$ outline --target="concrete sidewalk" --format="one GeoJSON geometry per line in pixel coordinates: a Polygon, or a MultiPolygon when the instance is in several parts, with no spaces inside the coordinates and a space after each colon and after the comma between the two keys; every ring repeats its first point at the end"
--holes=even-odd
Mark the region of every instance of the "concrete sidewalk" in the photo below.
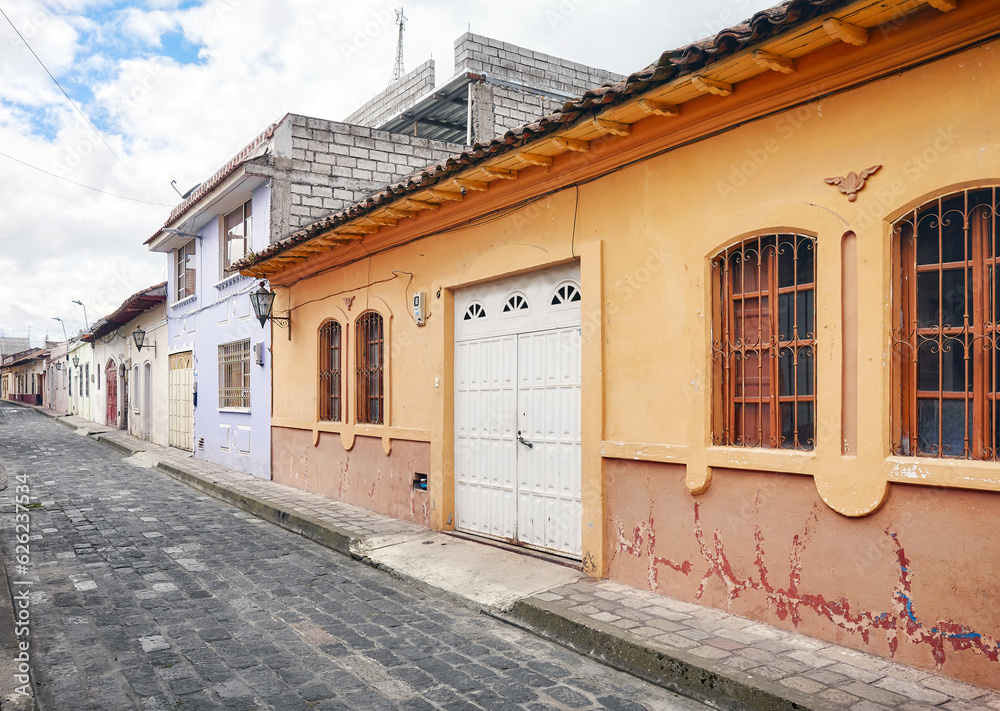
{"type": "Polygon", "coordinates": [[[130,463],[159,470],[218,499],[363,562],[385,570],[424,589],[442,593],[491,615],[634,675],[719,708],[794,709],[850,709],[855,710],[940,708],[955,711],[1000,708],[998,693],[731,614],[606,581],[588,579],[576,569],[555,562],[437,532],[344,503],[237,472],[192,457],[188,452],[152,444],[79,418],[35,408],[78,433],[121,451],[130,463]]]}

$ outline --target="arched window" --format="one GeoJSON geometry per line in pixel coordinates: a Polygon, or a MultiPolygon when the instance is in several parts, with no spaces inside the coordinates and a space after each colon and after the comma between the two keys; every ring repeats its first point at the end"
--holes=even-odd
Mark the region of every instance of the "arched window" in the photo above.
{"type": "Polygon", "coordinates": [[[713,261],[713,441],[717,445],[813,450],[816,410],[815,385],[815,237],[799,234],[772,234],[755,237],[725,249],[713,261]]]}
{"type": "Polygon", "coordinates": [[[464,321],[483,319],[487,317],[486,310],[480,302],[476,301],[469,305],[463,317],[464,321]]]}
{"type": "Polygon", "coordinates": [[[357,371],[357,423],[362,424],[383,424],[384,412],[384,340],[383,317],[375,311],[369,311],[360,315],[356,323],[357,371]]]}
{"type": "Polygon", "coordinates": [[[342,329],[340,323],[330,319],[319,328],[319,419],[323,421],[342,422],[342,329]]]}
{"type": "Polygon", "coordinates": [[[553,293],[549,306],[558,306],[581,301],[581,296],[580,291],[576,284],[569,281],[558,286],[553,293]]]}
{"type": "Polygon", "coordinates": [[[894,242],[892,352],[892,448],[894,454],[942,458],[959,458],[997,461],[1000,442],[1000,412],[997,405],[1000,394],[1000,362],[997,339],[1000,334],[1000,261],[996,239],[1000,188],[970,189],[932,200],[898,219],[893,225],[894,242]]]}
{"type": "Polygon", "coordinates": [[[519,292],[515,292],[507,298],[502,309],[502,313],[505,314],[515,313],[519,311],[524,311],[529,309],[529,303],[525,295],[519,292]]]}

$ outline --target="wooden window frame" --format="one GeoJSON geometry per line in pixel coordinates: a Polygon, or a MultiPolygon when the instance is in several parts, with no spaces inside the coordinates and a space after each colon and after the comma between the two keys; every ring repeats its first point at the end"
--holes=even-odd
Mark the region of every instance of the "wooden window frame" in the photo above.
{"type": "Polygon", "coordinates": [[[195,295],[197,287],[197,264],[191,269],[187,269],[187,259],[196,260],[197,256],[196,240],[192,240],[176,250],[176,277],[175,290],[176,302],[195,295]]]}
{"type": "Polygon", "coordinates": [[[814,450],[817,418],[816,377],[816,236],[799,232],[779,232],[754,236],[725,248],[712,261],[712,358],[713,380],[712,439],[713,445],[807,451],[814,450]]]}
{"type": "Polygon", "coordinates": [[[1000,187],[969,188],[924,202],[893,222],[893,320],[891,332],[891,454],[902,456],[997,461],[1000,436],[1000,259],[997,238],[1000,187]]]}
{"type": "Polygon", "coordinates": [[[248,199],[238,207],[220,217],[222,238],[222,253],[223,276],[227,276],[233,273],[233,264],[247,254],[250,247],[250,242],[252,234],[252,199],[248,199]],[[230,260],[230,242],[242,241],[243,245],[242,253],[236,259],[230,260]],[[242,228],[242,235],[231,234],[238,227],[242,228]],[[230,217],[237,218],[230,227],[230,217]]]}
{"type": "Polygon", "coordinates": [[[355,322],[356,364],[356,424],[385,425],[385,319],[377,311],[369,310],[360,314],[355,322]]]}
{"type": "Polygon", "coordinates": [[[318,417],[319,421],[344,422],[343,406],[345,402],[344,394],[343,365],[346,335],[341,323],[334,319],[328,319],[321,326],[318,332],[319,336],[318,400],[319,410],[318,417]]]}
{"type": "Polygon", "coordinates": [[[250,375],[251,351],[250,338],[218,345],[219,384],[218,382],[219,402],[219,410],[249,412],[251,407],[251,388],[250,375]]]}

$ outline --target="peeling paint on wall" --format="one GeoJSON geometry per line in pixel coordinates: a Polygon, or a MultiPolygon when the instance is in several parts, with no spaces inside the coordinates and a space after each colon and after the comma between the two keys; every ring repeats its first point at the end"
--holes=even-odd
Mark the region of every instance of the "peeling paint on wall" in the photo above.
{"type": "MultiPolygon", "coordinates": [[[[895,656],[901,639],[911,644],[929,646],[938,670],[944,665],[948,651],[970,651],[994,662],[1000,661],[1000,640],[954,620],[940,620],[933,623],[920,618],[919,602],[914,599],[912,584],[915,575],[898,534],[889,526],[883,531],[892,543],[899,574],[885,611],[853,611],[847,599],[828,600],[820,593],[800,589],[804,553],[819,523],[820,504],[815,503],[800,532],[793,537],[788,566],[788,584],[784,587],[774,584],[766,561],[765,540],[758,518],[761,500],[758,493],[752,508],[754,539],[754,574],[741,578],[735,572],[726,552],[726,543],[719,528],[709,534],[703,529],[699,502],[693,501],[694,536],[705,566],[694,598],[701,599],[711,581],[717,578],[723,585],[730,604],[748,590],[762,593],[777,617],[798,627],[804,612],[810,611],[869,644],[873,632],[880,631],[885,634],[891,656],[895,656]]],[[[651,503],[647,521],[641,522],[628,532],[620,519],[614,519],[618,540],[615,553],[648,559],[648,588],[655,592],[659,585],[659,575],[663,567],[688,577],[697,567],[689,561],[678,563],[656,553],[656,528],[651,503]]]]}

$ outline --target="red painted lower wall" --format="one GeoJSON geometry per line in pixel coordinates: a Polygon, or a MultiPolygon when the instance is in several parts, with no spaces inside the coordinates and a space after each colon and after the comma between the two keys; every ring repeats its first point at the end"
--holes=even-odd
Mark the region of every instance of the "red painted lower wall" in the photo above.
{"type": "Polygon", "coordinates": [[[339,434],[320,433],[319,442],[314,447],[312,431],[272,427],[272,477],[275,481],[397,518],[429,526],[429,499],[426,491],[413,489],[412,484],[415,472],[430,473],[430,447],[428,443],[393,440],[390,456],[384,453],[381,438],[357,437],[352,448],[345,451],[339,434]]]}
{"type": "Polygon", "coordinates": [[[812,477],[715,469],[709,491],[695,498],[685,490],[683,466],[607,459],[606,466],[609,578],[623,583],[716,608],[992,688],[1000,688],[1000,494],[893,484],[883,508],[871,515],[853,520],[835,513],[818,498],[812,477]]]}

